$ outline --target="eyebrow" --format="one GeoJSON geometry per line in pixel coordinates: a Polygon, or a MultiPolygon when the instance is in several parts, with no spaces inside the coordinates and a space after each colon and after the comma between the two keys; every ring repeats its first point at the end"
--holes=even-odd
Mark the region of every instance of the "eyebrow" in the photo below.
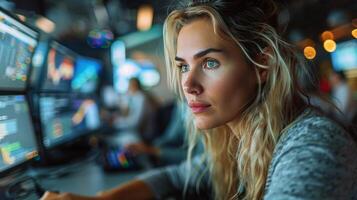
{"type": "MultiPolygon", "coordinates": [[[[219,53],[223,53],[224,51],[221,49],[212,48],[208,48],[208,49],[203,50],[197,53],[193,56],[195,60],[196,59],[197,59],[206,55],[213,52],[219,53]]],[[[175,59],[177,61],[185,61],[184,59],[176,56],[175,59]]]]}

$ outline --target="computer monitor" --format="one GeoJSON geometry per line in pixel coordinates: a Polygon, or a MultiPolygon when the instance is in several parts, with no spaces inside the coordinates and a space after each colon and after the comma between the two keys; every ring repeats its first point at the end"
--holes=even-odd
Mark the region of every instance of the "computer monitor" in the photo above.
{"type": "Polygon", "coordinates": [[[357,69],[357,40],[353,38],[353,40],[346,41],[338,43],[335,51],[331,53],[332,64],[335,71],[344,71],[353,69],[357,69]]]}
{"type": "Polygon", "coordinates": [[[96,90],[98,86],[98,84],[100,73],[102,69],[102,62],[99,60],[87,57],[79,56],[76,60],[75,70],[75,74],[71,84],[73,93],[74,92],[82,93],[86,94],[95,93],[96,90]]]}
{"type": "Polygon", "coordinates": [[[99,128],[100,124],[98,106],[94,100],[85,98],[81,99],[73,99],[67,94],[62,94],[58,93],[56,94],[40,94],[39,101],[39,105],[42,136],[42,140],[44,147],[48,149],[71,141],[95,129],[99,128]]]}
{"type": "Polygon", "coordinates": [[[33,29],[23,23],[15,17],[0,8],[0,90],[4,91],[25,91],[26,85],[31,64],[32,56],[36,47],[39,34],[33,29]]]}
{"type": "Polygon", "coordinates": [[[66,92],[70,91],[71,83],[74,73],[75,62],[76,58],[76,54],[72,51],[64,46],[60,44],[55,41],[50,42],[50,43],[46,61],[45,64],[44,69],[42,73],[43,80],[41,84],[41,91],[58,92],[66,92]]]}
{"type": "Polygon", "coordinates": [[[0,176],[6,175],[6,172],[19,166],[25,163],[38,155],[36,140],[32,123],[29,113],[29,108],[26,100],[23,95],[0,95],[0,176]]]}

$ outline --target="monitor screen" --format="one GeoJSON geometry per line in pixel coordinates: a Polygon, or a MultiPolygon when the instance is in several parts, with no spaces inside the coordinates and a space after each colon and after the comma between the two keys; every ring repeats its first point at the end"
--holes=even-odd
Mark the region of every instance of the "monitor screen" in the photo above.
{"type": "Polygon", "coordinates": [[[41,121],[42,137],[43,143],[45,147],[50,147],[59,143],[65,142],[67,140],[71,137],[72,119],[73,114],[70,108],[70,100],[69,96],[65,95],[41,95],[39,100],[40,116],[41,121]]]}
{"type": "Polygon", "coordinates": [[[33,127],[31,119],[30,120],[29,110],[26,99],[23,95],[10,95],[8,96],[0,96],[0,172],[16,166],[34,157],[38,154],[35,136],[33,127]]]}
{"type": "Polygon", "coordinates": [[[335,71],[344,71],[352,69],[357,69],[357,40],[355,39],[353,40],[346,41],[344,42],[338,43],[335,51],[331,53],[332,64],[335,71]]]}
{"type": "Polygon", "coordinates": [[[71,84],[72,79],[74,74],[75,58],[75,54],[70,50],[57,42],[53,41],[50,45],[48,52],[43,76],[44,78],[42,84],[42,91],[63,91],[65,92],[70,90],[71,84]]]}
{"type": "Polygon", "coordinates": [[[14,18],[0,10],[0,78],[0,90],[13,91],[22,91],[25,89],[31,64],[32,56],[37,44],[38,33],[14,18]]]}
{"type": "Polygon", "coordinates": [[[84,57],[77,57],[75,69],[75,73],[74,77],[72,81],[72,91],[78,92],[81,93],[86,93],[86,94],[95,92],[97,88],[99,79],[99,74],[102,68],[102,64],[103,63],[98,60],[92,58],[84,57]]]}
{"type": "Polygon", "coordinates": [[[76,134],[80,134],[87,133],[94,130],[97,130],[100,126],[101,125],[100,120],[99,110],[97,102],[93,99],[89,98],[74,98],[72,101],[72,108],[74,112],[74,114],[72,118],[73,124],[73,130],[76,134]]]}
{"type": "Polygon", "coordinates": [[[77,138],[90,131],[98,128],[100,124],[99,115],[97,104],[93,100],[89,99],[71,99],[69,95],[61,94],[41,94],[39,101],[40,107],[40,113],[42,132],[43,138],[42,138],[44,146],[48,149],[57,145],[65,143],[77,138]]]}

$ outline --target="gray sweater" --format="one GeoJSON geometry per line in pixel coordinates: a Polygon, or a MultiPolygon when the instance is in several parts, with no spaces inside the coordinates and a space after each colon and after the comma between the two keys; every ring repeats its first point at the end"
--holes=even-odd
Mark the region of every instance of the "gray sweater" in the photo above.
{"type": "MultiPolygon", "coordinates": [[[[325,117],[321,116],[314,111],[308,109],[284,130],[275,148],[273,156],[268,173],[265,190],[264,199],[271,200],[314,200],[318,199],[329,200],[343,200],[348,199],[357,200],[357,151],[356,144],[344,129],[325,117]]],[[[158,200],[170,196],[180,196],[182,194],[185,183],[186,177],[190,176],[187,195],[191,197],[197,195],[204,199],[211,197],[209,177],[207,173],[205,175],[197,185],[199,178],[195,173],[190,173],[187,162],[180,165],[167,167],[155,170],[142,175],[138,178],[148,183],[158,200]]],[[[192,161],[193,168],[202,171],[204,167],[197,158],[192,161]]]]}

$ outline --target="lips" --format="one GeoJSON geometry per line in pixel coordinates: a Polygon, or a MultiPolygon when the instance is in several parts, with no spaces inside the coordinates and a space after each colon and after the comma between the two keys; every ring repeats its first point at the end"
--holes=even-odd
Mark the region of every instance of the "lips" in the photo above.
{"type": "Polygon", "coordinates": [[[192,112],[196,114],[199,113],[205,112],[211,105],[206,103],[200,102],[189,102],[189,104],[188,104],[192,111],[192,112]]]}

